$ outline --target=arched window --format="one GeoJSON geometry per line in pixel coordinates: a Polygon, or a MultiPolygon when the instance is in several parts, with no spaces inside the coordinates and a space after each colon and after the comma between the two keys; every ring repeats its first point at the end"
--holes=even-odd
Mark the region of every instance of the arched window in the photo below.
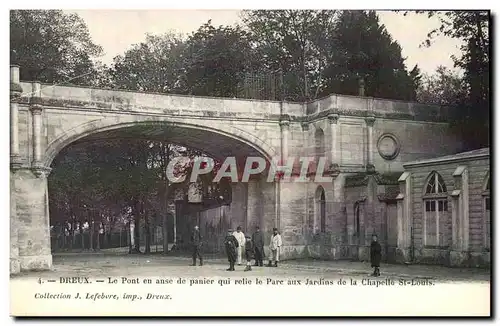
{"type": "Polygon", "coordinates": [[[491,240],[491,236],[490,219],[491,215],[490,208],[491,210],[490,193],[490,176],[489,171],[486,175],[485,181],[483,187],[483,214],[484,236],[484,245],[486,249],[490,249],[491,240]]]}
{"type": "Polygon", "coordinates": [[[325,192],[323,188],[324,187],[319,186],[316,191],[316,217],[315,221],[318,221],[314,224],[316,224],[316,226],[319,221],[319,231],[323,233],[324,232],[326,232],[326,205],[325,192]]]}
{"type": "Polygon", "coordinates": [[[449,217],[448,210],[447,188],[443,178],[440,174],[434,171],[430,175],[425,185],[425,189],[423,205],[424,211],[424,245],[431,246],[447,247],[450,245],[452,236],[451,227],[451,221],[449,217]]]}
{"type": "Polygon", "coordinates": [[[439,173],[435,172],[433,172],[428,180],[426,188],[426,195],[437,194],[446,193],[447,191],[446,186],[442,177],[439,173]]]}

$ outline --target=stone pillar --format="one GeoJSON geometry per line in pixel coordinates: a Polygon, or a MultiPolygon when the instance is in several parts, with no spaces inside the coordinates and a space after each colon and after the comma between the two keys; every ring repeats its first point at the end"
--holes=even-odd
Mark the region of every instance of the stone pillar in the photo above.
{"type": "Polygon", "coordinates": [[[460,238],[460,221],[459,223],[460,215],[460,205],[459,203],[461,190],[457,189],[452,191],[451,198],[451,209],[452,231],[452,250],[459,251],[461,247],[460,238]]]}
{"type": "Polygon", "coordinates": [[[290,121],[288,116],[284,115],[283,117],[282,115],[280,122],[279,121],[281,133],[281,160],[282,164],[285,164],[288,157],[288,147],[289,129],[290,121]]]}
{"type": "Polygon", "coordinates": [[[283,259],[300,258],[305,247],[305,236],[303,232],[303,226],[305,215],[303,208],[306,203],[307,192],[304,183],[294,182],[281,182],[280,197],[280,205],[281,219],[278,228],[282,238],[283,244],[281,254],[283,259]]]}
{"type": "Polygon", "coordinates": [[[18,241],[18,233],[19,223],[17,213],[17,200],[15,190],[15,171],[20,168],[21,162],[19,153],[18,122],[18,102],[22,93],[22,88],[20,84],[19,71],[19,66],[11,66],[10,69],[10,164],[11,168],[10,175],[10,274],[16,274],[20,272],[19,250],[18,241]]]}
{"type": "Polygon", "coordinates": [[[396,260],[399,262],[405,262],[410,261],[411,257],[409,250],[412,246],[411,239],[411,219],[412,221],[411,212],[411,174],[408,172],[404,172],[398,180],[399,184],[399,193],[396,198],[397,202],[397,243],[396,260]]]}
{"type": "Polygon", "coordinates": [[[32,83],[32,96],[30,100],[30,110],[32,114],[33,128],[33,166],[37,166],[41,165],[41,149],[42,127],[42,113],[43,109],[41,105],[41,85],[37,82],[32,83]]]}
{"type": "Polygon", "coordinates": [[[50,269],[52,265],[49,218],[48,187],[47,179],[50,169],[46,168],[40,169],[23,169],[17,170],[14,176],[14,187],[11,191],[15,192],[17,211],[18,233],[19,259],[21,271],[40,270],[50,269]]]}
{"type": "Polygon", "coordinates": [[[17,167],[21,165],[19,151],[19,141],[18,102],[21,96],[22,92],[22,88],[20,84],[19,73],[19,66],[11,66],[10,69],[10,151],[11,165],[17,167]]]}
{"type": "Polygon", "coordinates": [[[17,215],[17,204],[15,188],[15,178],[14,171],[11,171],[10,174],[10,274],[16,274],[20,272],[19,252],[18,241],[18,229],[19,225],[17,215]]]}
{"type": "Polygon", "coordinates": [[[236,230],[237,226],[245,227],[247,219],[247,183],[238,182],[240,183],[232,183],[232,199],[230,207],[230,227],[236,230]]]}
{"type": "Polygon", "coordinates": [[[338,142],[338,123],[339,115],[337,114],[331,114],[327,116],[330,123],[330,133],[331,137],[330,142],[331,142],[330,153],[330,167],[334,164],[338,164],[339,163],[338,142]]]}
{"type": "Polygon", "coordinates": [[[332,176],[332,195],[329,199],[327,195],[327,215],[330,221],[330,229],[333,235],[336,244],[345,244],[348,237],[347,232],[348,227],[347,225],[347,212],[345,206],[345,198],[344,194],[345,188],[345,174],[332,176]]]}
{"type": "Polygon", "coordinates": [[[309,128],[309,124],[307,123],[302,123],[301,125],[303,133],[303,156],[306,157],[311,154],[310,153],[309,140],[308,134],[309,128]]]}
{"type": "Polygon", "coordinates": [[[247,204],[247,215],[246,232],[252,233],[255,231],[255,227],[258,226],[262,229],[261,222],[262,224],[261,218],[263,215],[262,209],[263,209],[262,203],[262,199],[260,193],[260,183],[258,178],[250,178],[248,182],[247,191],[247,197],[248,195],[247,204]]]}
{"type": "Polygon", "coordinates": [[[364,120],[366,121],[367,129],[367,161],[366,168],[368,172],[374,172],[375,168],[374,169],[374,164],[373,153],[374,149],[373,140],[373,126],[375,121],[375,117],[368,117],[364,120]]]}
{"type": "MultiPolygon", "coordinates": [[[[284,165],[286,164],[288,157],[288,145],[289,131],[290,119],[288,115],[282,115],[279,122],[280,126],[281,136],[281,164],[284,165]]],[[[281,228],[281,193],[282,183],[280,178],[275,178],[277,179],[276,184],[276,194],[275,198],[276,204],[275,222],[275,226],[279,229],[281,228]]]]}
{"type": "Polygon", "coordinates": [[[466,166],[458,166],[453,174],[454,182],[454,189],[452,193],[452,250],[450,254],[450,265],[455,266],[461,265],[467,258],[467,252],[469,249],[469,203],[468,170],[466,166]]]}
{"type": "Polygon", "coordinates": [[[267,255],[268,246],[270,235],[272,231],[272,228],[276,226],[276,212],[277,208],[276,201],[276,182],[267,182],[266,178],[261,178],[259,187],[262,195],[261,199],[262,201],[262,214],[260,217],[260,226],[262,233],[263,231],[264,238],[266,254],[267,255]]]}

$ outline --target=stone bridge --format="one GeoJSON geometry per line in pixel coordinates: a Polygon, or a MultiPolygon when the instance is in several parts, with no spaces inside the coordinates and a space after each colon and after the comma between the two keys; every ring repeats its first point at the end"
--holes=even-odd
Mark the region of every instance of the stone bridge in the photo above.
{"type": "Polygon", "coordinates": [[[337,257],[350,232],[346,207],[345,177],[357,173],[382,173],[403,171],[402,164],[407,161],[456,152],[460,145],[449,131],[448,120],[450,108],[355,96],[333,95],[312,102],[298,103],[158,94],[69,86],[50,85],[19,81],[19,67],[12,66],[11,71],[10,96],[10,152],[11,164],[10,271],[15,274],[21,270],[48,269],[52,264],[49,227],[48,188],[47,181],[52,161],[63,148],[75,142],[104,140],[116,137],[140,137],[163,140],[202,150],[216,158],[258,156],[268,159],[306,156],[326,157],[326,177],[305,183],[265,182],[265,178],[257,178],[234,187],[230,219],[233,226],[243,225],[246,230],[258,224],[267,233],[275,226],[279,227],[284,240],[284,257],[294,257],[309,254],[310,236],[319,228],[328,235],[337,257]]]}

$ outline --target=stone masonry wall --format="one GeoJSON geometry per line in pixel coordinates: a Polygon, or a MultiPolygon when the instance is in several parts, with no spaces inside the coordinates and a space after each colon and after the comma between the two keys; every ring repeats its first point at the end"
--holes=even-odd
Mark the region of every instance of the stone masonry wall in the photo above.
{"type": "MultiPolygon", "coordinates": [[[[484,209],[483,186],[490,167],[490,163],[488,159],[471,160],[451,162],[415,167],[408,167],[407,170],[412,174],[412,207],[413,231],[415,250],[415,257],[418,262],[427,263],[448,264],[449,260],[449,249],[428,248],[424,246],[423,237],[424,209],[422,196],[424,192],[424,187],[431,172],[436,171],[442,176],[446,184],[448,194],[450,195],[454,188],[453,173],[458,166],[464,165],[468,167],[469,173],[469,249],[471,257],[470,265],[480,265],[489,264],[490,254],[485,248],[484,220],[483,215],[484,209]]],[[[448,195],[448,212],[447,217],[451,226],[451,197],[448,195]]]]}
{"type": "Polygon", "coordinates": [[[21,270],[36,270],[49,269],[52,265],[52,260],[50,242],[48,202],[47,184],[47,180],[44,176],[37,178],[30,170],[19,170],[13,175],[14,183],[14,190],[16,201],[16,206],[18,237],[19,260],[21,270]]]}

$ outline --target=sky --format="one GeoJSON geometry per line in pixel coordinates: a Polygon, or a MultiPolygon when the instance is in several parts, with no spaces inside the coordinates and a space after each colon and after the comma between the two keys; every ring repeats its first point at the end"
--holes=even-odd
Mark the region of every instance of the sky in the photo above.
{"type": "MultiPolygon", "coordinates": [[[[196,30],[210,19],[213,25],[232,25],[239,22],[240,10],[176,10],[172,9],[166,10],[71,10],[83,18],[87,24],[94,42],[102,46],[106,55],[99,59],[107,64],[111,63],[114,57],[125,52],[131,45],[144,41],[146,33],[159,34],[170,32],[189,34],[196,30]]],[[[412,69],[416,63],[424,73],[432,74],[440,64],[453,69],[453,62],[450,56],[459,54],[460,41],[443,36],[436,39],[433,45],[429,48],[420,47],[428,32],[440,24],[436,18],[429,18],[425,15],[412,14],[405,16],[401,13],[385,11],[378,12],[381,22],[392,36],[401,45],[403,57],[407,57],[406,64],[408,69],[412,69]]]]}

